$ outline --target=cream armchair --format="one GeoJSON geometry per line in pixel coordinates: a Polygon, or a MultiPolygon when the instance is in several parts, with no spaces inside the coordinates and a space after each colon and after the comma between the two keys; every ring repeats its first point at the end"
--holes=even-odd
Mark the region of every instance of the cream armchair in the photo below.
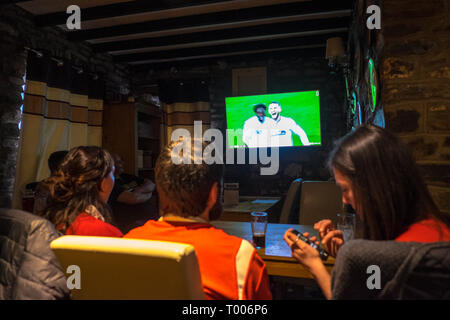
{"type": "Polygon", "coordinates": [[[165,299],[205,299],[197,257],[193,246],[186,244],[158,241],[126,239],[106,237],[71,236],[63,236],[51,242],[51,246],[66,273],[68,285],[72,290],[72,299],[90,300],[103,299],[109,300],[120,299],[165,299]]]}

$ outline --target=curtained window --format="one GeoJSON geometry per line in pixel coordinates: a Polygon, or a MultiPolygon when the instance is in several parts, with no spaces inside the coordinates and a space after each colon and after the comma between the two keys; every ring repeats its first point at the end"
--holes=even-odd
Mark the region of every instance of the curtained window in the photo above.
{"type": "Polygon", "coordinates": [[[17,164],[13,204],[13,208],[21,208],[21,196],[27,184],[34,181],[39,181],[49,176],[48,158],[51,153],[61,150],[67,150],[80,145],[94,145],[101,146],[102,136],[102,122],[104,82],[86,71],[80,72],[81,68],[75,68],[67,61],[57,62],[48,55],[38,56],[30,51],[28,56],[27,67],[27,77],[24,97],[21,142],[17,164]]]}
{"type": "Polygon", "coordinates": [[[203,133],[210,128],[210,109],[208,85],[206,81],[200,80],[196,80],[184,81],[179,80],[162,82],[159,85],[160,90],[159,95],[162,105],[163,115],[161,129],[161,146],[163,147],[169,143],[171,139],[172,131],[180,128],[189,130],[191,137],[194,137],[194,121],[202,121],[202,131],[203,133]]]}

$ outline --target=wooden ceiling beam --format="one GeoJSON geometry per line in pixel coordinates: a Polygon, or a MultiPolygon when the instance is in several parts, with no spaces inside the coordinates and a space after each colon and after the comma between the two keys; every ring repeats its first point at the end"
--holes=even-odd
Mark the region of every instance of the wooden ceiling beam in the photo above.
{"type": "Polygon", "coordinates": [[[263,37],[280,35],[286,37],[292,36],[296,33],[302,33],[306,36],[328,31],[329,30],[347,28],[349,24],[349,17],[344,18],[324,19],[309,21],[300,21],[285,23],[272,24],[268,26],[263,25],[225,30],[208,31],[188,34],[176,35],[164,37],[150,38],[121,41],[97,44],[91,45],[97,52],[113,52],[123,50],[170,46],[193,43],[206,43],[212,41],[234,41],[239,41],[239,39],[252,37],[253,38],[263,37]]]}
{"type": "MultiPolygon", "coordinates": [[[[296,3],[304,8],[305,11],[315,9],[335,7],[346,9],[351,9],[353,1],[349,0],[329,1],[331,0],[219,0],[189,0],[179,1],[157,0],[137,0],[120,3],[104,5],[86,8],[81,8],[82,29],[87,29],[108,27],[133,23],[139,23],[158,20],[195,15],[229,11],[237,11],[245,9],[256,9],[260,7],[280,5],[292,3],[296,3]]],[[[58,25],[65,26],[68,16],[64,9],[63,11],[54,13],[37,15],[36,20],[37,25],[41,27],[58,25]]]]}
{"type": "Polygon", "coordinates": [[[151,69],[158,70],[169,69],[172,67],[180,68],[187,67],[193,67],[197,66],[204,67],[210,65],[217,65],[218,61],[222,61],[226,63],[241,62],[244,60],[251,61],[286,58],[291,57],[300,57],[304,58],[317,57],[322,57],[325,61],[325,47],[320,47],[316,48],[301,48],[281,49],[277,51],[253,52],[234,54],[236,55],[221,56],[196,58],[181,60],[166,61],[162,62],[142,61],[131,64],[131,69],[142,71],[146,69],[151,69]]]}
{"type": "MultiPolygon", "coordinates": [[[[309,2],[309,0],[192,0],[178,1],[156,0],[135,0],[135,1],[104,5],[86,8],[81,8],[81,16],[83,21],[106,19],[112,19],[116,17],[130,16],[125,20],[148,19],[161,19],[162,16],[166,18],[170,17],[191,15],[201,13],[208,13],[269,5],[294,2],[309,2]]],[[[67,15],[65,11],[41,15],[36,16],[36,22],[39,27],[48,26],[62,25],[66,23],[67,15]]],[[[114,24],[123,24],[116,20],[114,24]]]]}
{"type": "MultiPolygon", "coordinates": [[[[285,50],[296,47],[320,47],[326,45],[326,40],[330,37],[328,33],[324,35],[321,35],[305,37],[299,37],[285,38],[267,41],[253,41],[237,44],[232,44],[209,46],[194,48],[186,48],[182,49],[135,53],[118,55],[114,55],[114,60],[117,62],[133,62],[147,60],[182,59],[184,59],[199,56],[207,56],[211,55],[218,56],[250,51],[254,51],[271,50],[275,51],[283,49],[285,50]]],[[[334,35],[337,36],[346,37],[346,33],[341,32],[334,35]]]]}
{"type": "Polygon", "coordinates": [[[156,33],[162,31],[166,32],[169,30],[180,30],[205,26],[209,28],[215,28],[215,26],[228,25],[248,23],[259,23],[266,24],[281,18],[287,19],[306,20],[341,17],[350,16],[351,9],[347,7],[340,2],[336,2],[325,10],[319,7],[313,7],[305,8],[304,4],[298,3],[284,4],[280,5],[230,11],[196,15],[136,23],[103,28],[90,29],[68,32],[68,39],[77,41],[106,38],[110,38],[127,35],[136,37],[140,34],[156,33]]]}

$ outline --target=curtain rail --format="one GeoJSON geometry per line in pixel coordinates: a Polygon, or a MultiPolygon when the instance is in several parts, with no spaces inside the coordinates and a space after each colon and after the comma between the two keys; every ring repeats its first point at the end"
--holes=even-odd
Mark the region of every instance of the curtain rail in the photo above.
{"type": "MultiPolygon", "coordinates": [[[[25,50],[35,53],[38,58],[42,58],[43,57],[43,53],[39,51],[28,47],[24,47],[25,50]]],[[[64,65],[64,61],[53,57],[50,58],[58,64],[56,65],[60,67],[64,65]]],[[[84,72],[83,68],[72,65],[71,67],[75,70],[76,70],[78,74],[82,74],[84,72]]],[[[98,79],[98,75],[94,73],[88,73],[88,75],[92,75],[94,80],[96,80],[98,79]]]]}

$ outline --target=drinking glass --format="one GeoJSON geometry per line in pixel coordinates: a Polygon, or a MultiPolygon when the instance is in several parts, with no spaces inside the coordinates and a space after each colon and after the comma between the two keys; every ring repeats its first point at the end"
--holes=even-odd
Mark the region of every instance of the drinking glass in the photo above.
{"type": "Polygon", "coordinates": [[[356,218],[355,214],[351,213],[338,213],[337,216],[337,223],[336,225],[337,229],[342,231],[344,239],[344,243],[352,239],[354,239],[355,228],[356,224],[356,218]]]}
{"type": "Polygon", "coordinates": [[[265,248],[266,236],[267,225],[268,221],[268,217],[266,212],[252,212],[251,215],[251,223],[253,243],[256,248],[258,249],[265,248]]]}

